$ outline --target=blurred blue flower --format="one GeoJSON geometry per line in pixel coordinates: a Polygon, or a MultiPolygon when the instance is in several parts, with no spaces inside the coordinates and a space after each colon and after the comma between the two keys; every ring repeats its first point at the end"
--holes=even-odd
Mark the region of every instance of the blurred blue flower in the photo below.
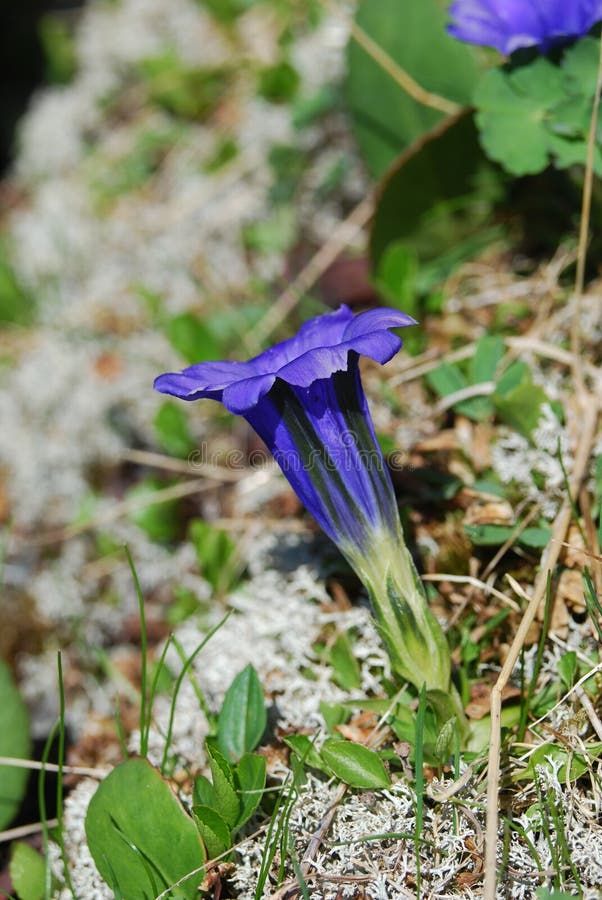
{"type": "MultiPolygon", "coordinates": [[[[157,390],[189,401],[207,397],[221,402],[232,412],[243,416],[264,441],[298,496],[353,566],[368,589],[379,629],[388,649],[394,671],[411,682],[447,697],[450,689],[450,661],[446,638],[428,607],[425,594],[404,541],[390,476],[373,428],[359,373],[360,354],[384,364],[401,348],[402,340],[388,329],[416,324],[410,316],[393,309],[374,309],[356,316],[344,305],[336,311],[307,321],[295,336],[274,346],[247,362],[201,362],[178,373],[160,375],[154,383],[157,390]]],[[[451,705],[453,715],[461,716],[455,701],[451,705]]]]}
{"type": "Polygon", "coordinates": [[[521,48],[536,46],[543,53],[554,46],[585,35],[602,17],[602,0],[457,0],[450,5],[449,12],[453,20],[448,27],[449,33],[466,42],[494,47],[506,56],[521,48]]]}

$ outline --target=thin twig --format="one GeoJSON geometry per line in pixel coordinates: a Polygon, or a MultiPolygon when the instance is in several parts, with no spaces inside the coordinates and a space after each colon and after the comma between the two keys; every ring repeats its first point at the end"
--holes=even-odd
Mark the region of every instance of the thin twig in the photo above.
{"type": "Polygon", "coordinates": [[[0,831],[0,843],[6,843],[26,837],[41,832],[45,827],[50,828],[55,828],[58,824],[58,819],[52,819],[45,822],[39,822],[2,831],[0,831]]]}
{"type": "Polygon", "coordinates": [[[494,382],[484,382],[468,385],[441,398],[435,408],[435,414],[440,414],[446,411],[458,403],[475,397],[490,396],[495,392],[496,386],[494,382]]]}
{"type": "MultiPolygon", "coordinates": [[[[537,611],[546,591],[548,576],[554,569],[561,551],[561,546],[558,542],[563,540],[570,524],[573,512],[568,496],[564,501],[554,526],[553,537],[543,554],[541,568],[530,600],[497,681],[491,692],[491,732],[488,761],[487,804],[484,900],[495,900],[497,865],[496,856],[499,813],[498,798],[500,767],[502,693],[510,677],[537,611]]],[[[573,473],[570,486],[572,495],[577,496],[586,473],[588,463],[595,436],[599,409],[596,399],[590,396],[588,403],[584,405],[582,428],[575,458],[573,473]]]]}
{"type": "Polygon", "coordinates": [[[526,516],[517,526],[487,565],[482,574],[482,578],[485,579],[494,571],[501,560],[534,518],[538,512],[540,508],[539,504],[535,504],[526,516]]]}
{"type": "Polygon", "coordinates": [[[507,595],[480,579],[473,576],[468,576],[445,574],[428,574],[420,576],[423,581],[448,581],[452,583],[456,583],[467,584],[479,589],[501,600],[505,604],[516,611],[520,611],[520,607],[518,603],[507,595]]]}
{"type": "Polygon", "coordinates": [[[22,543],[28,546],[45,546],[64,541],[98,527],[103,527],[123,517],[139,511],[153,505],[164,503],[207,491],[214,488],[214,484],[207,484],[206,480],[194,479],[126,499],[100,512],[87,521],[56,529],[31,538],[23,538],[22,543]]]}
{"type": "Polygon", "coordinates": [[[602,740],[602,723],[593,705],[582,686],[580,684],[576,689],[576,693],[583,708],[588,716],[591,724],[599,739],[602,740]]]}
{"type": "MultiPolygon", "coordinates": [[[[385,51],[382,47],[373,40],[353,17],[349,21],[351,36],[358,44],[392,79],[402,90],[420,104],[450,115],[455,115],[462,109],[461,105],[441,96],[426,90],[385,51]]],[[[321,0],[322,4],[332,13],[340,16],[344,14],[340,8],[330,0],[321,0]]]]}
{"type": "Polygon", "coordinates": [[[102,767],[94,768],[78,766],[60,765],[38,761],[12,757],[0,756],[0,766],[9,766],[17,768],[22,768],[31,770],[53,772],[60,772],[91,777],[101,780],[109,773],[111,767],[102,767]]]}
{"type": "Polygon", "coordinates": [[[374,208],[374,194],[370,191],[366,196],[336,228],[329,239],[301,270],[285,290],[271,306],[268,311],[249,333],[249,338],[259,349],[263,343],[286,318],[292,311],[305,293],[307,293],[324,272],[337,258],[345,247],[349,245],[361,231],[372,216],[374,208]]]}
{"type": "Polygon", "coordinates": [[[124,449],[120,455],[123,460],[154,468],[186,474],[193,474],[219,482],[236,482],[248,476],[248,469],[243,467],[237,469],[205,462],[202,457],[202,451],[193,451],[186,460],[180,459],[162,454],[134,449],[124,449]]]}

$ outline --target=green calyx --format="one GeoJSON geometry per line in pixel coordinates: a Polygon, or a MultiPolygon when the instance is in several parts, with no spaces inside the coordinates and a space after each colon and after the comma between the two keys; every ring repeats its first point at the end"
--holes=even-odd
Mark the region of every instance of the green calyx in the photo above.
{"type": "Polygon", "coordinates": [[[426,685],[427,696],[440,721],[445,722],[455,717],[462,734],[466,725],[460,700],[451,682],[451,661],[448,643],[442,628],[429,608],[425,592],[410,554],[405,545],[400,528],[395,540],[390,535],[374,543],[371,553],[359,558],[357,554],[348,554],[351,563],[368,590],[376,623],[390,658],[392,668],[395,674],[420,689],[426,685]]]}

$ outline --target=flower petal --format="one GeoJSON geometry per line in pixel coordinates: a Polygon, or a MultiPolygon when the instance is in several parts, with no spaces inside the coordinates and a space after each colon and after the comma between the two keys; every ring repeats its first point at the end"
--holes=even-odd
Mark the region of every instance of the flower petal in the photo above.
{"type": "Polygon", "coordinates": [[[345,329],[348,324],[354,317],[350,309],[343,305],[337,310],[327,314],[314,317],[303,324],[299,329],[295,336],[272,346],[251,360],[247,365],[253,369],[253,374],[279,373],[282,368],[309,350],[337,345],[342,340],[345,329]]]}
{"type": "Polygon", "coordinates": [[[409,326],[418,324],[412,316],[397,310],[385,308],[376,308],[360,314],[353,318],[345,329],[343,338],[346,342],[358,336],[393,328],[409,326]]]}
{"type": "Polygon", "coordinates": [[[226,387],[223,392],[222,401],[228,410],[236,414],[244,414],[250,409],[257,405],[260,400],[272,387],[276,379],[276,375],[272,373],[258,375],[238,381],[226,387]]]}
{"type": "Polygon", "coordinates": [[[187,400],[194,400],[206,397],[214,399],[221,399],[222,391],[229,385],[250,374],[247,363],[224,361],[208,361],[191,366],[178,373],[167,373],[159,376],[155,379],[154,386],[155,390],[187,400]]]}
{"type": "Polygon", "coordinates": [[[494,47],[507,56],[521,47],[536,46],[544,53],[553,45],[585,35],[602,17],[602,0],[521,0],[457,0],[448,8],[453,21],[448,27],[449,33],[463,41],[494,47]]]}

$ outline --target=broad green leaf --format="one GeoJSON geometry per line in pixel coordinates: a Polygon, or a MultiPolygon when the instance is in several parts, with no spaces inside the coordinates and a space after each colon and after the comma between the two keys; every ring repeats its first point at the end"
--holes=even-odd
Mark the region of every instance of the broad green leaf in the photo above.
{"type": "Polygon", "coordinates": [[[320,753],[323,760],[336,777],[352,787],[370,789],[383,789],[390,785],[390,778],[381,759],[375,751],[356,743],[331,738],[325,741],[321,749],[320,753]]]}
{"type": "Polygon", "coordinates": [[[374,281],[377,288],[387,303],[411,315],[415,313],[417,302],[416,282],[418,274],[418,261],[415,253],[402,242],[395,242],[388,246],[380,261],[376,277],[374,281]]]}
{"type": "Polygon", "coordinates": [[[333,680],[341,687],[346,690],[358,689],[361,685],[361,673],[359,664],[354,654],[349,637],[347,633],[340,633],[330,649],[330,662],[333,668],[333,680]]]}
{"type": "Polygon", "coordinates": [[[531,439],[541,417],[541,407],[547,400],[545,391],[539,386],[530,382],[521,384],[503,395],[493,394],[493,400],[497,416],[504,422],[526,437],[531,439]]]}
{"type": "Polygon", "coordinates": [[[205,846],[208,859],[214,859],[230,849],[232,845],[231,830],[228,824],[216,809],[201,805],[193,805],[193,813],[196,824],[205,846]]]}
{"type": "Polygon", "coordinates": [[[245,753],[250,752],[256,748],[266,728],[267,720],[263,690],[257,674],[253,666],[249,663],[235,678],[226,693],[218,720],[218,746],[227,759],[238,762],[245,753]]]}
{"type": "MultiPolygon", "coordinates": [[[[99,872],[110,887],[125,900],[148,900],[202,866],[205,861],[204,848],[194,821],[187,815],[165,779],[145,759],[135,758],[127,761],[116,768],[101,782],[89,805],[85,823],[88,846],[99,872]]],[[[202,869],[172,891],[170,896],[179,900],[195,900],[204,874],[202,869]]]]}
{"type": "Polygon", "coordinates": [[[185,458],[196,448],[196,443],[191,434],[187,417],[181,406],[167,399],[161,405],[154,419],[155,432],[158,442],[163,450],[175,457],[185,458]]]}
{"type": "MultiPolygon", "coordinates": [[[[426,375],[426,380],[439,396],[445,397],[468,386],[468,381],[457,364],[444,363],[426,375]]],[[[456,402],[453,407],[455,411],[477,421],[481,421],[493,414],[493,403],[489,396],[470,398],[456,402]]],[[[485,371],[485,365],[480,360],[477,364],[477,371],[485,371]]],[[[479,379],[479,383],[483,380],[491,379],[479,379]]]]}
{"type": "Polygon", "coordinates": [[[589,96],[593,97],[598,76],[599,54],[599,40],[592,37],[584,37],[564,52],[562,63],[562,70],[565,76],[565,82],[569,91],[574,95],[581,96],[585,90],[589,96]]]}
{"type": "Polygon", "coordinates": [[[548,743],[540,746],[530,755],[527,767],[515,775],[515,780],[520,781],[526,780],[533,781],[536,776],[538,767],[553,767],[560,782],[569,783],[584,775],[588,769],[602,754],[602,742],[595,742],[587,745],[587,759],[583,753],[570,751],[565,747],[556,744],[548,743]]]}
{"type": "Polygon", "coordinates": [[[284,741],[294,752],[303,764],[323,772],[330,774],[328,768],[325,764],[309,736],[300,734],[285,736],[284,741]]]}
{"type": "Polygon", "coordinates": [[[338,725],[348,722],[352,714],[347,707],[339,703],[329,703],[325,701],[320,701],[319,708],[329,732],[334,732],[338,725]]]}
{"type": "Polygon", "coordinates": [[[297,239],[298,231],[297,213],[292,204],[280,204],[268,215],[261,219],[250,222],[243,228],[243,236],[246,246],[251,250],[261,253],[286,253],[294,244],[297,239]]]}
{"type": "Polygon", "coordinates": [[[20,842],[12,843],[9,871],[13,887],[21,900],[41,900],[45,897],[46,889],[46,864],[42,856],[30,845],[20,842]]]}
{"type": "MultiPolygon", "coordinates": [[[[514,534],[518,525],[510,526],[492,524],[474,525],[464,525],[464,531],[475,546],[500,546],[514,534]]],[[[516,539],[516,543],[529,548],[542,549],[548,545],[552,536],[551,528],[545,527],[533,527],[524,529],[516,539]]]]}
{"type": "MultiPolygon", "coordinates": [[[[8,666],[0,658],[0,756],[24,759],[30,757],[31,749],[29,716],[25,705],[14,682],[8,666]]],[[[0,766],[0,830],[10,823],[17,813],[24,795],[28,779],[28,769],[11,766],[0,766]]]]}
{"type": "Polygon", "coordinates": [[[496,393],[501,396],[508,394],[516,387],[523,383],[530,383],[532,379],[529,367],[523,361],[517,360],[505,369],[498,379],[496,385],[496,393]]]}
{"type": "MultiPolygon", "coordinates": [[[[432,0],[380,0],[360,0],[355,19],[359,27],[400,66],[425,89],[438,94],[461,105],[468,104],[477,78],[475,58],[472,48],[451,38],[445,31],[446,12],[442,4],[432,0]]],[[[349,44],[346,95],[357,140],[373,175],[380,176],[401,151],[439,122],[444,114],[421,104],[408,95],[378,63],[352,38],[349,44]]]]}
{"type": "MultiPolygon", "coordinates": [[[[592,38],[586,38],[567,51],[559,67],[540,57],[529,64],[513,70],[492,69],[485,76],[474,94],[482,144],[490,158],[499,161],[506,170],[516,175],[534,174],[543,170],[553,160],[558,169],[585,163],[593,99],[597,79],[598,41],[592,38]]],[[[597,173],[602,172],[602,155],[599,134],[594,154],[594,168],[597,173]]]]}
{"type": "Polygon", "coordinates": [[[237,830],[244,825],[253,814],[261,801],[266,781],[266,761],[265,757],[255,754],[248,753],[243,755],[234,772],[235,783],[240,802],[240,814],[234,826],[237,830]]]}
{"type": "Polygon", "coordinates": [[[513,527],[490,524],[485,524],[477,525],[467,524],[463,527],[468,537],[475,546],[498,546],[504,543],[512,534],[515,529],[513,527]]]}
{"type": "Polygon", "coordinates": [[[131,509],[128,517],[153,540],[159,542],[169,542],[175,539],[180,531],[181,525],[178,512],[179,506],[178,501],[173,500],[154,502],[153,497],[156,493],[169,486],[155,478],[147,478],[137,484],[125,493],[131,509]]]}
{"type": "Polygon", "coordinates": [[[471,383],[476,384],[495,380],[496,373],[504,353],[504,340],[501,335],[484,335],[477,343],[474,356],[472,358],[470,368],[470,379],[471,383]]]}
{"type": "Polygon", "coordinates": [[[200,775],[195,778],[193,789],[193,805],[202,805],[217,808],[217,798],[215,790],[212,783],[204,775],[200,775]]]}
{"type": "Polygon", "coordinates": [[[559,69],[543,58],[538,58],[534,63],[509,73],[496,68],[492,69],[483,76],[475,92],[474,101],[477,107],[476,119],[482,144],[488,156],[503,165],[505,169],[515,175],[533,174],[541,171],[548,165],[549,147],[546,119],[552,106],[564,97],[563,76],[559,69]]]}
{"type": "Polygon", "coordinates": [[[227,532],[212,525],[200,519],[193,519],[190,524],[188,532],[189,537],[195,548],[197,559],[202,575],[211,586],[216,594],[220,595],[225,593],[236,585],[241,577],[236,544],[227,532]]]}
{"type": "Polygon", "coordinates": [[[234,771],[231,765],[217,749],[207,744],[207,752],[212,775],[216,803],[215,807],[231,829],[233,829],[240,815],[240,801],[235,788],[234,771]]]}
{"type": "Polygon", "coordinates": [[[453,364],[443,363],[425,376],[428,384],[439,396],[444,397],[456,392],[466,387],[467,383],[466,379],[457,365],[453,364]]]}
{"type": "Polygon", "coordinates": [[[166,326],[166,333],[172,345],[189,365],[202,361],[220,358],[221,353],[219,345],[209,327],[192,313],[184,312],[170,319],[166,326]]]}
{"type": "Polygon", "coordinates": [[[446,120],[406,149],[391,167],[382,183],[373,220],[370,247],[372,261],[377,272],[384,252],[390,245],[401,242],[415,254],[421,266],[416,279],[418,290],[426,292],[450,273],[459,263],[482,250],[493,237],[499,238],[499,230],[493,235],[491,229],[491,210],[502,193],[501,176],[486,160],[480,145],[472,115],[466,114],[455,120],[446,120]]]}
{"type": "Polygon", "coordinates": [[[578,669],[577,655],[575,651],[568,651],[559,659],[557,666],[558,672],[566,689],[570,689],[573,685],[578,669]]]}
{"type": "Polygon", "coordinates": [[[549,544],[552,537],[552,529],[546,526],[541,526],[537,527],[528,527],[523,530],[517,539],[517,543],[529,548],[538,549],[543,549],[549,544]]]}

